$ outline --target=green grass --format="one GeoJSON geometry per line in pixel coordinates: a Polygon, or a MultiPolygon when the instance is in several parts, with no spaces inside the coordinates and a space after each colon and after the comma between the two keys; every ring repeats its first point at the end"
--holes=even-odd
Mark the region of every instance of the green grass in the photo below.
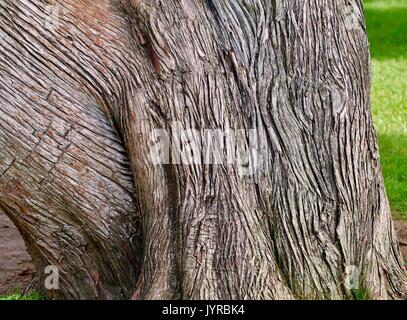
{"type": "Polygon", "coordinates": [[[371,300],[371,299],[368,293],[365,289],[361,288],[362,289],[355,289],[351,291],[352,296],[352,300],[371,300]]]}
{"type": "Polygon", "coordinates": [[[368,34],[371,47],[373,79],[373,87],[372,92],[374,121],[379,137],[382,164],[386,187],[394,216],[398,219],[407,219],[407,0],[365,0],[365,8],[368,34]]]}
{"type": "Polygon", "coordinates": [[[10,295],[0,296],[0,301],[22,300],[44,300],[44,299],[41,295],[34,293],[32,293],[24,295],[18,291],[15,293],[10,295]]]}

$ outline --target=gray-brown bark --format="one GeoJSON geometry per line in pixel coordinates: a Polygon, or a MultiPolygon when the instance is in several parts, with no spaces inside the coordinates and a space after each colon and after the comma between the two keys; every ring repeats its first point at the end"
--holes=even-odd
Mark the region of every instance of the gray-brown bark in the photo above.
{"type": "Polygon", "coordinates": [[[345,272],[351,265],[361,270],[361,283],[373,298],[402,298],[406,291],[406,280],[381,175],[376,136],[371,119],[369,53],[360,0],[352,2],[357,24],[350,28],[347,13],[348,1],[219,0],[72,1],[0,1],[0,28],[3,38],[0,50],[0,203],[21,231],[39,270],[50,263],[62,269],[61,290],[53,294],[61,298],[128,298],[131,294],[138,299],[207,299],[350,298],[350,293],[344,286],[345,272]],[[237,165],[171,164],[155,165],[149,158],[152,129],[161,128],[169,132],[175,120],[184,128],[207,129],[255,129],[258,140],[266,144],[263,167],[251,177],[239,175],[237,165]],[[44,24],[51,13],[58,11],[59,23],[48,29],[44,24]]]}

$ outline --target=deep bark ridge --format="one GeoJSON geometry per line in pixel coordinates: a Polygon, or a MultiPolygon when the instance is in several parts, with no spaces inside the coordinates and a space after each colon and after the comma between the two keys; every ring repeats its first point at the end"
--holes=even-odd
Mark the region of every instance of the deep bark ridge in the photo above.
{"type": "Polygon", "coordinates": [[[370,61],[361,0],[327,0],[154,0],[78,1],[0,0],[0,201],[0,205],[21,231],[36,265],[39,284],[43,283],[45,265],[56,265],[61,271],[60,291],[45,291],[49,298],[222,299],[345,299],[353,297],[345,279],[349,270],[358,269],[359,286],[370,298],[399,299],[406,294],[406,279],[381,173],[377,140],[370,109],[370,61]],[[237,165],[169,164],[155,165],[147,156],[151,150],[151,132],[158,128],[171,132],[175,121],[184,128],[202,129],[255,129],[258,141],[266,142],[267,150],[261,170],[250,176],[239,174],[237,165]],[[349,4],[353,21],[349,22],[349,4]],[[57,13],[58,19],[48,20],[57,13]]]}

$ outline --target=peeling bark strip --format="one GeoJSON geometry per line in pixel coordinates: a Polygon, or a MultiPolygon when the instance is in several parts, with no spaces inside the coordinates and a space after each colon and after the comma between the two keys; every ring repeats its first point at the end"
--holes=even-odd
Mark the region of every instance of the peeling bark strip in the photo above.
{"type": "Polygon", "coordinates": [[[41,270],[51,264],[59,267],[61,276],[60,291],[46,293],[57,298],[124,298],[151,299],[223,299],[350,298],[354,287],[364,287],[372,298],[397,299],[406,295],[406,280],[381,174],[376,134],[373,127],[370,106],[370,62],[361,0],[327,0],[206,0],[78,1],[0,0],[0,204],[21,231],[41,277],[41,270]],[[154,165],[149,159],[151,131],[160,128],[170,132],[173,121],[193,129],[256,129],[258,139],[268,143],[265,167],[256,177],[243,177],[230,165],[154,165]],[[349,280],[349,272],[359,280],[356,284],[349,280]]]}

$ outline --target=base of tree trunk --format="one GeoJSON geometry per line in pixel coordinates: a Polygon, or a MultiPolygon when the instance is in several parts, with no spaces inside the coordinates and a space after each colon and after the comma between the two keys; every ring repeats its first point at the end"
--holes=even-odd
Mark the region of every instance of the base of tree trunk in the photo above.
{"type": "Polygon", "coordinates": [[[315,1],[290,0],[206,1],[85,1],[63,0],[51,4],[19,0],[0,2],[0,30],[3,36],[0,52],[0,206],[20,230],[35,264],[40,286],[47,282],[46,268],[53,265],[59,272],[59,290],[41,290],[49,298],[74,299],[263,299],[351,299],[357,290],[372,299],[402,299],[407,295],[406,276],[382,179],[376,133],[373,126],[370,105],[370,59],[361,0],[315,1]],[[222,162],[206,164],[191,146],[203,144],[201,133],[206,130],[234,131],[239,144],[219,151],[222,162]],[[158,128],[168,136],[168,161],[152,162],[152,145],[160,144],[153,136],[158,128]],[[40,22],[49,19],[49,8],[59,11],[59,24],[50,28],[40,22]],[[176,156],[180,150],[199,157],[190,163],[176,156]],[[243,161],[227,162],[229,148],[235,156],[243,152],[243,161]],[[351,24],[348,18],[349,3],[353,6],[351,24]]]}

